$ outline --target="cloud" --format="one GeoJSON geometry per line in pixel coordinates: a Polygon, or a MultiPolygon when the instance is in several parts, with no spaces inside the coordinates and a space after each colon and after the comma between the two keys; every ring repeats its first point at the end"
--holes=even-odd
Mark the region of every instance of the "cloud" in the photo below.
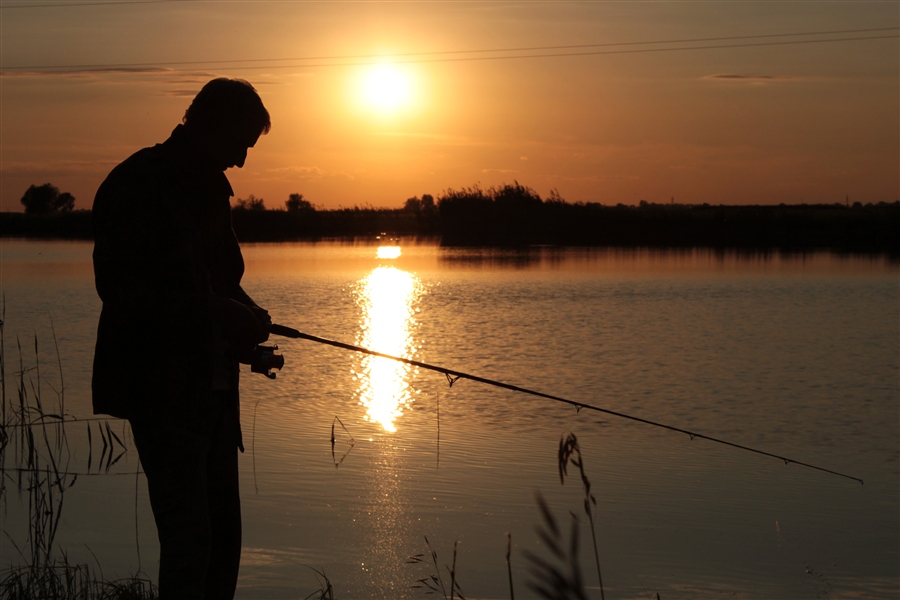
{"type": "Polygon", "coordinates": [[[782,75],[745,74],[722,73],[718,74],[708,75],[702,78],[708,80],[734,82],[761,83],[768,83],[780,81],[796,81],[804,78],[801,77],[782,75]]]}
{"type": "Polygon", "coordinates": [[[164,95],[169,97],[184,98],[193,98],[199,92],[199,88],[194,89],[179,89],[167,90],[164,95]]]}
{"type": "Polygon", "coordinates": [[[161,89],[154,91],[157,96],[181,98],[193,98],[207,82],[218,76],[214,73],[199,71],[183,73],[168,68],[150,67],[116,67],[112,68],[96,68],[44,70],[34,69],[10,70],[0,71],[0,77],[37,79],[49,77],[59,77],[88,84],[125,85],[177,86],[172,89],[161,89]]]}
{"type": "Polygon", "coordinates": [[[289,166],[266,169],[265,172],[276,176],[290,176],[290,179],[311,180],[320,180],[330,178],[339,178],[349,180],[355,180],[355,176],[351,173],[343,172],[330,172],[316,166],[289,166]]]}
{"type": "Polygon", "coordinates": [[[615,183],[639,181],[642,177],[632,174],[621,174],[609,175],[593,174],[578,176],[552,174],[547,176],[548,181],[561,182],[578,182],[601,183],[615,183]]]}
{"type": "Polygon", "coordinates": [[[526,156],[521,156],[518,158],[522,161],[527,161],[530,159],[526,156]]]}
{"type": "Polygon", "coordinates": [[[502,174],[517,173],[517,170],[507,169],[494,169],[484,168],[479,172],[486,173],[498,173],[502,174]]]}
{"type": "Polygon", "coordinates": [[[275,173],[290,173],[304,176],[307,178],[322,178],[325,174],[324,170],[315,166],[310,167],[298,166],[288,166],[286,167],[282,167],[267,169],[266,172],[275,173]]]}
{"type": "Polygon", "coordinates": [[[441,134],[435,134],[415,132],[380,132],[375,135],[409,138],[447,146],[472,147],[490,146],[495,144],[466,137],[441,134]]]}
{"type": "Polygon", "coordinates": [[[146,81],[151,81],[156,84],[175,87],[163,91],[161,95],[176,97],[192,97],[196,95],[204,85],[217,76],[215,74],[206,72],[191,72],[193,73],[182,75],[173,74],[173,76],[162,79],[156,78],[146,81]]]}
{"type": "Polygon", "coordinates": [[[43,174],[82,174],[86,172],[107,172],[120,161],[109,159],[86,160],[66,159],[64,160],[30,161],[4,161],[0,167],[0,172],[7,174],[32,174],[36,173],[43,174]]]}
{"type": "Polygon", "coordinates": [[[112,68],[67,69],[63,68],[59,69],[48,69],[44,70],[40,69],[28,68],[0,71],[0,77],[28,77],[51,76],[65,76],[79,78],[88,77],[93,75],[116,74],[150,74],[171,73],[172,69],[153,67],[110,67],[112,68]]]}

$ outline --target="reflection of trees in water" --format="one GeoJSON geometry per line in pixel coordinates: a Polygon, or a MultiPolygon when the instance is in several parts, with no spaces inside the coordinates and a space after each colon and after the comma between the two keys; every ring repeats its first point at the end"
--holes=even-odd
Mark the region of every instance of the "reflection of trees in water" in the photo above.
{"type": "Polygon", "coordinates": [[[526,268],[538,265],[549,257],[543,248],[507,249],[475,248],[473,249],[444,249],[440,254],[438,259],[442,266],[465,268],[475,266],[487,268],[498,266],[503,267],[526,268]]]}

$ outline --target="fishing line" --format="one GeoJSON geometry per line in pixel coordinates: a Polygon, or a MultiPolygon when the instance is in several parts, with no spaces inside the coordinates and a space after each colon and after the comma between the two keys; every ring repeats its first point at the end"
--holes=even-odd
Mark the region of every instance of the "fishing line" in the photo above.
{"type": "Polygon", "coordinates": [[[535,396],[571,405],[578,410],[587,409],[688,435],[692,439],[702,439],[781,460],[786,464],[794,464],[856,481],[863,485],[863,480],[859,478],[776,454],[666,424],[592,405],[470,374],[422,362],[383,353],[362,347],[303,333],[295,329],[280,325],[272,325],[270,329],[271,334],[294,339],[302,339],[343,349],[388,359],[444,374],[450,380],[466,379],[485,384],[535,396]]]}

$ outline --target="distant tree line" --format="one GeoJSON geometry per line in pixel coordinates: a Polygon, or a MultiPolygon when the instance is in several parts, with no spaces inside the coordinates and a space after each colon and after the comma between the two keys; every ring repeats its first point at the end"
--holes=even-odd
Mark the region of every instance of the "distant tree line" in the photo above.
{"type": "Polygon", "coordinates": [[[300,193],[290,194],[283,208],[267,209],[264,199],[249,195],[246,199],[238,198],[234,203],[232,213],[234,230],[241,241],[282,241],[296,239],[311,239],[370,236],[384,233],[407,236],[440,236],[438,209],[433,196],[427,194],[407,199],[403,208],[395,209],[360,207],[329,209],[318,208],[300,193]]]}
{"type": "MultiPolygon", "coordinates": [[[[372,236],[380,234],[436,237],[445,245],[504,246],[555,245],[561,246],[696,247],[798,251],[825,249],[843,252],[887,253],[900,258],[900,202],[871,204],[727,205],[658,204],[642,201],[635,205],[566,202],[555,190],[545,200],[532,189],[517,182],[497,187],[483,188],[476,186],[446,190],[436,198],[428,193],[407,199],[400,209],[365,207],[322,209],[299,193],[290,194],[283,207],[268,210],[263,199],[252,196],[236,199],[232,211],[234,230],[242,242],[372,236]]],[[[73,210],[74,198],[48,184],[30,187],[22,201],[27,213],[0,213],[0,236],[91,238],[90,211],[73,210]]]]}
{"type": "Polygon", "coordinates": [[[450,245],[543,245],[653,247],[694,247],[797,250],[820,249],[853,252],[900,252],[900,202],[850,206],[838,204],[764,206],[659,204],[641,201],[638,206],[618,204],[613,206],[596,203],[568,203],[554,190],[545,201],[533,190],[517,183],[485,190],[478,187],[449,190],[437,200],[442,243],[450,245]]]}

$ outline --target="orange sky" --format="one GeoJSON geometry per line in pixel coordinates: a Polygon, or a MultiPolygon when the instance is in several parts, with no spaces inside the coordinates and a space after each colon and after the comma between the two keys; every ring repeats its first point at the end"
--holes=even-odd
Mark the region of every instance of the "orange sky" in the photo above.
{"type": "Polygon", "coordinates": [[[165,140],[202,84],[216,76],[244,77],[256,86],[272,115],[273,130],[252,149],[245,168],[228,172],[238,197],[261,196],[270,208],[282,206],[290,193],[299,192],[319,207],[357,206],[398,207],[409,197],[477,184],[487,187],[517,180],[546,196],[554,187],[566,200],[633,204],[639,201],[729,204],[862,201],[894,201],[900,198],[900,7],[897,2],[313,2],[242,1],[120,2],[33,0],[0,3],[0,71],[0,210],[22,210],[19,200],[29,185],[49,182],[76,195],[76,208],[89,208],[97,186],[113,166],[138,149],[165,140]],[[365,77],[377,62],[394,62],[407,92],[386,80],[399,105],[383,107],[365,95],[365,77]],[[486,53],[477,50],[664,41],[668,43],[486,53]],[[800,36],[791,34],[895,27],[889,31],[800,36]],[[689,50],[685,47],[790,42],[789,44],[689,50]],[[766,35],[775,37],[677,43],[667,41],[766,35]],[[605,54],[520,58],[524,55],[605,52],[605,54]],[[883,36],[889,39],[826,42],[821,40],[883,36]],[[497,61],[470,59],[514,55],[497,61]],[[384,61],[385,54],[412,54],[384,61]]]}

